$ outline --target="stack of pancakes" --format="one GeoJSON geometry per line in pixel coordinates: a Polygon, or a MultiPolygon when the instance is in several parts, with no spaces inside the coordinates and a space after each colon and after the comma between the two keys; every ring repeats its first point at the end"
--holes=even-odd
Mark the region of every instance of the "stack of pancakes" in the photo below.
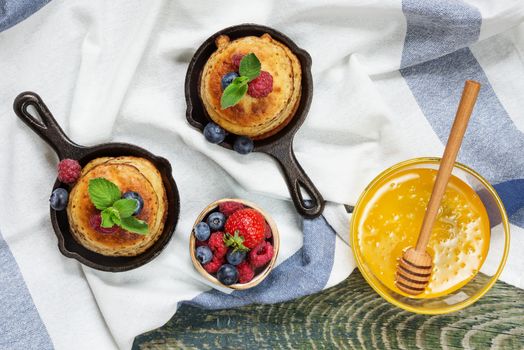
{"type": "Polygon", "coordinates": [[[217,50],[210,57],[206,63],[203,70],[200,83],[200,96],[210,118],[226,130],[234,134],[247,136],[253,139],[261,139],[273,135],[290,122],[298,107],[301,95],[301,66],[298,59],[287,46],[275,40],[268,34],[264,34],[260,37],[250,36],[230,41],[229,37],[222,35],[216,39],[217,50]],[[222,94],[221,79],[226,73],[237,71],[232,61],[233,55],[238,54],[245,55],[253,52],[261,63],[261,70],[269,72],[273,78],[273,90],[267,97],[255,98],[246,94],[237,104],[222,111],[220,103],[222,94]]]}
{"type": "Polygon", "coordinates": [[[126,156],[124,157],[105,157],[92,160],[82,169],[81,177],[71,191],[67,211],[70,228],[75,239],[87,249],[108,256],[135,256],[145,251],[159,238],[162,233],[167,214],[168,203],[166,193],[160,173],[150,161],[143,158],[126,156]],[[112,182],[119,187],[121,193],[132,191],[139,193],[144,201],[144,206],[137,218],[144,221],[148,224],[148,235],[142,235],[128,232],[118,227],[113,233],[100,233],[90,225],[91,216],[101,213],[94,206],[89,196],[88,189],[89,179],[104,178],[112,182]]]}

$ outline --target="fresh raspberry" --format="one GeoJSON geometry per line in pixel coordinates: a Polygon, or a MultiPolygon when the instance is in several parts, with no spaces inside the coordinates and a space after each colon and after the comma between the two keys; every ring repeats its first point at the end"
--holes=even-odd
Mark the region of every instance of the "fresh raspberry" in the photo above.
{"type": "Polygon", "coordinates": [[[95,214],[90,217],[89,222],[90,226],[95,230],[100,233],[105,234],[110,234],[114,233],[118,231],[119,227],[115,225],[114,226],[109,228],[105,228],[101,226],[102,220],[101,215],[99,214],[95,214]]]}
{"type": "Polygon", "coordinates": [[[222,258],[226,256],[228,249],[224,241],[224,233],[222,232],[217,231],[217,232],[212,233],[208,241],[209,248],[210,248],[214,255],[215,256],[219,258],[222,258]]]}
{"type": "Polygon", "coordinates": [[[235,212],[227,219],[225,226],[225,231],[234,237],[236,231],[238,231],[238,235],[243,238],[243,245],[248,248],[251,249],[255,247],[264,240],[265,234],[265,219],[259,212],[251,208],[245,208],[247,209],[242,209],[235,212]]]}
{"type": "Polygon", "coordinates": [[[272,231],[270,226],[266,221],[265,226],[265,239],[270,239],[272,236],[272,231]]]}
{"type": "Polygon", "coordinates": [[[219,211],[223,213],[224,215],[228,216],[232,215],[236,211],[244,208],[244,205],[238,202],[230,201],[226,202],[224,202],[219,204],[219,211]]]}
{"type": "Polygon", "coordinates": [[[271,93],[273,89],[273,79],[270,73],[266,71],[261,71],[259,76],[253,80],[248,84],[248,94],[254,98],[258,98],[265,97],[271,93]]]}
{"type": "Polygon", "coordinates": [[[255,272],[251,265],[246,261],[243,261],[243,262],[236,266],[239,274],[239,283],[246,283],[252,280],[255,274],[255,272]]]}
{"type": "Polygon", "coordinates": [[[238,54],[233,54],[231,58],[231,61],[234,67],[238,70],[240,65],[240,63],[242,59],[244,56],[243,54],[240,54],[236,53],[238,54]]]}
{"type": "Polygon", "coordinates": [[[203,266],[203,267],[207,272],[211,274],[215,274],[218,270],[225,262],[225,258],[223,257],[219,257],[215,255],[214,255],[211,261],[204,265],[203,266]]]}
{"type": "Polygon", "coordinates": [[[58,178],[60,182],[67,183],[74,183],[80,176],[81,171],[81,167],[77,160],[70,159],[65,159],[60,161],[58,165],[58,178]]]}
{"type": "Polygon", "coordinates": [[[249,252],[249,260],[251,264],[252,264],[254,268],[259,268],[267,264],[272,258],[274,253],[273,246],[268,242],[263,242],[255,248],[249,252]]]}

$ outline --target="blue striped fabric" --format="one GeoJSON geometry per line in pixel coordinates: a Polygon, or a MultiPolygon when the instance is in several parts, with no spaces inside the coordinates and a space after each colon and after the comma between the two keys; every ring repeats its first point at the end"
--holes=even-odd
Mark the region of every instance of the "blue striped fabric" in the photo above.
{"type": "Polygon", "coordinates": [[[7,29],[28,17],[49,2],[51,0],[0,0],[0,31],[7,29]]]}
{"type": "Polygon", "coordinates": [[[0,336],[0,349],[36,349],[40,350],[53,349],[51,340],[34,304],[17,264],[8,246],[0,234],[0,336]]]}
{"type": "MultiPolygon", "coordinates": [[[[40,350],[53,349],[52,342],[36,308],[15,260],[8,246],[0,234],[0,349],[36,349],[40,350]]],[[[46,4],[51,0],[0,0],[0,31],[7,29],[26,18],[46,4]]]]}
{"type": "Polygon", "coordinates": [[[400,70],[423,113],[442,142],[446,142],[464,81],[470,79],[478,81],[483,85],[459,155],[459,160],[473,168],[495,185],[506,207],[511,208],[508,213],[513,224],[524,227],[523,212],[524,192],[521,187],[524,180],[524,135],[517,128],[500,102],[482,68],[469,49],[465,46],[478,40],[481,23],[481,14],[476,8],[459,1],[441,1],[437,3],[417,0],[405,0],[402,5],[407,21],[407,30],[401,66],[406,67],[400,70]]]}
{"type": "Polygon", "coordinates": [[[442,0],[437,2],[430,0],[403,0],[402,5],[402,10],[406,18],[407,27],[400,68],[414,66],[420,63],[424,63],[453,52],[477,41],[479,36],[482,19],[479,11],[464,2],[455,0],[442,0]]]}
{"type": "Polygon", "coordinates": [[[505,205],[506,210],[511,222],[521,227],[524,227],[524,179],[513,180],[507,181],[494,185],[496,190],[502,199],[505,205]]]}

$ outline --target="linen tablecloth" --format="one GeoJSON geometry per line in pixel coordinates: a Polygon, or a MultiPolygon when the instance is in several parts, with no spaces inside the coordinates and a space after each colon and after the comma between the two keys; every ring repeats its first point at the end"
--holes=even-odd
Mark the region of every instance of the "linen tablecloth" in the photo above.
{"type": "Polygon", "coordinates": [[[412,157],[441,155],[465,79],[481,81],[482,89],[458,160],[472,167],[489,180],[501,195],[510,217],[512,234],[510,255],[501,279],[518,287],[524,287],[522,276],[524,239],[524,62],[524,4],[518,1],[431,1],[427,0],[349,1],[150,1],[54,0],[24,21],[14,25],[47,2],[0,1],[0,57],[0,194],[0,348],[14,349],[91,349],[130,348],[134,336],[165,324],[182,301],[209,308],[227,308],[253,303],[272,303],[314,293],[344,280],[356,266],[347,243],[350,217],[343,205],[353,205],[368,182],[387,166],[412,157]],[[111,140],[134,143],[170,160],[181,197],[181,216],[172,240],[160,256],[146,266],[124,273],[106,273],[87,268],[59,254],[49,218],[48,199],[55,176],[57,159],[52,150],[14,115],[11,104],[17,93],[30,89],[40,94],[66,132],[78,143],[90,145],[111,140]],[[263,153],[243,156],[206,142],[201,134],[186,123],[183,82],[189,60],[202,41],[223,27],[249,22],[267,25],[283,32],[311,54],[313,61],[314,97],[309,114],[294,143],[297,158],[328,202],[323,218],[303,221],[295,212],[278,166],[263,153]],[[275,218],[282,236],[278,266],[262,284],[252,290],[239,292],[217,291],[192,268],[187,241],[196,216],[209,202],[224,197],[240,197],[256,202],[275,218]]]}

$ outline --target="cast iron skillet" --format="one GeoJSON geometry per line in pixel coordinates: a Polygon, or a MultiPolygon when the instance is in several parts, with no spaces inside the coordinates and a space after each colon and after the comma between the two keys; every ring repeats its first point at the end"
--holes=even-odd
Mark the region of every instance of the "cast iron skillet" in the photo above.
{"type": "MultiPolygon", "coordinates": [[[[311,58],[307,52],[299,48],[293,41],[283,34],[271,28],[254,24],[243,24],[224,29],[214,34],[203,43],[196,52],[190,62],[186,76],[185,85],[185,94],[187,106],[186,116],[189,123],[194,127],[202,131],[210,119],[200,98],[199,91],[201,73],[207,60],[216,49],[215,40],[219,35],[226,35],[233,39],[248,36],[259,36],[265,33],[269,34],[275,39],[286,45],[300,60],[302,72],[302,92],[299,106],[293,118],[289,124],[275,135],[262,140],[255,141],[254,151],[266,153],[276,159],[282,168],[291,197],[297,210],[302,216],[310,218],[317,217],[322,213],[324,206],[324,201],[320,193],[306,174],[298,162],[293,151],[293,140],[294,136],[306,117],[312,100],[313,85],[311,73],[311,58]],[[302,195],[301,188],[308,194],[311,200],[306,200],[302,195]]],[[[231,150],[234,142],[234,136],[230,135],[220,145],[231,150]]]]}
{"type": "MultiPolygon", "coordinates": [[[[91,147],[80,146],[69,139],[60,127],[42,100],[35,92],[23,92],[15,98],[13,108],[18,117],[52,147],[60,159],[70,158],[78,160],[83,167],[90,161],[96,158],[108,156],[114,157],[119,156],[133,156],[142,157],[151,161],[157,168],[161,174],[167,195],[168,203],[168,212],[163,232],[156,242],[147,250],[139,255],[131,257],[114,257],[106,256],[90,251],[77,242],[71,234],[66,211],[60,211],[50,210],[52,224],[58,240],[58,246],[62,254],[69,258],[73,258],[85,265],[102,271],[119,272],[133,269],[145,264],[155,258],[168,243],[176,226],[179,214],[179,197],[177,187],[172,176],[171,164],[165,159],[154,155],[146,150],[131,144],[119,143],[106,143],[91,147]],[[28,112],[28,106],[34,106],[41,120],[34,117],[28,112]]],[[[69,186],[62,183],[57,179],[52,189],[62,187],[69,191],[69,186]]]]}

